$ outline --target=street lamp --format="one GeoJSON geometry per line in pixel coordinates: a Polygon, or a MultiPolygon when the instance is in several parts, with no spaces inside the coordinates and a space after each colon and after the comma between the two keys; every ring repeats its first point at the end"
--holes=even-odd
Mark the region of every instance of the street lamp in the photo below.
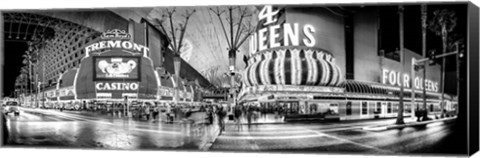
{"type": "Polygon", "coordinates": [[[229,73],[225,73],[226,76],[230,76],[231,77],[230,94],[232,94],[233,104],[235,105],[237,104],[236,101],[237,100],[236,95],[236,89],[237,87],[235,85],[235,75],[239,75],[237,76],[241,77],[241,73],[237,71],[234,71],[233,66],[230,66],[230,71],[229,73]]]}
{"type": "Polygon", "coordinates": [[[180,77],[181,63],[181,59],[179,55],[175,54],[174,59],[175,78],[175,82],[177,86],[176,85],[175,92],[175,98],[174,100],[176,106],[178,104],[179,96],[179,88],[178,88],[180,84],[180,77]]]}
{"type": "MultiPolygon", "coordinates": [[[[432,50],[428,58],[424,58],[417,60],[414,58],[412,58],[411,69],[411,79],[413,82],[412,81],[411,92],[411,97],[412,106],[414,105],[415,101],[415,85],[414,87],[415,81],[414,83],[415,75],[415,67],[416,65],[427,61],[431,62],[437,59],[446,57],[448,56],[457,54],[457,62],[459,61],[459,57],[460,59],[463,55],[462,53],[458,53],[458,44],[455,51],[443,54],[437,55],[435,57],[434,53],[435,54],[432,50]]],[[[459,63],[457,63],[457,80],[459,80],[459,63]]],[[[458,97],[459,87],[457,84],[457,99],[458,97]]],[[[422,87],[425,91],[425,85],[422,85],[422,87]]],[[[426,76],[425,75],[423,80],[425,80],[426,76]]],[[[443,99],[441,103],[443,106],[443,99]]],[[[426,69],[426,67],[422,67],[425,69],[424,72],[426,69]]],[[[442,116],[443,114],[443,108],[442,110],[442,116]]],[[[426,96],[424,95],[423,97],[425,98],[426,96]]]]}

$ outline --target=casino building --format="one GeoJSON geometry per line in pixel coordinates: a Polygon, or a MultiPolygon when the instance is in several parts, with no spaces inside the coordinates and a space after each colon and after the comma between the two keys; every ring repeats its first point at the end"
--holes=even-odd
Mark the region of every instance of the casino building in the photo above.
{"type": "MultiPolygon", "coordinates": [[[[382,41],[392,39],[382,39],[382,30],[381,19],[382,12],[373,7],[359,7],[351,8],[354,12],[345,12],[344,16],[337,15],[345,8],[307,7],[298,6],[292,7],[277,7],[265,6],[259,13],[258,29],[250,40],[250,52],[247,66],[242,75],[243,79],[243,86],[238,97],[240,104],[257,106],[266,111],[272,113],[276,112],[284,114],[286,121],[301,119],[335,119],[344,120],[389,117],[396,117],[399,109],[400,93],[400,84],[404,82],[404,116],[411,116],[414,110],[423,107],[423,96],[422,89],[426,88],[427,110],[434,114],[440,112],[443,104],[446,110],[453,111],[456,107],[456,101],[453,95],[445,94],[445,102],[441,104],[440,65],[432,65],[426,67],[425,85],[422,85],[422,71],[416,71],[414,80],[410,78],[410,72],[412,58],[418,59],[422,58],[420,53],[404,48],[404,56],[405,64],[401,65],[399,53],[394,49],[389,51],[382,41]],[[411,97],[412,88],[415,88],[415,98],[411,97]],[[400,74],[402,66],[405,74],[400,74]],[[411,106],[412,98],[416,104],[411,106]]],[[[399,33],[397,28],[393,33],[399,33]]]]}
{"type": "Polygon", "coordinates": [[[44,83],[40,91],[31,96],[24,96],[25,105],[52,108],[58,107],[62,105],[75,107],[86,104],[109,104],[115,102],[133,101],[137,103],[147,102],[152,103],[175,103],[193,105],[202,101],[201,94],[208,91],[207,87],[211,87],[210,82],[185,61],[181,59],[180,78],[175,77],[174,59],[174,54],[168,47],[168,38],[147,19],[141,18],[137,21],[127,20],[123,17],[108,12],[100,17],[109,17],[104,22],[103,28],[94,27],[94,29],[72,23],[72,27],[78,26],[77,32],[72,32],[64,34],[57,33],[52,41],[48,41],[42,50],[46,56],[35,64],[35,72],[39,74],[38,81],[44,83]],[[60,44],[51,43],[60,40],[65,40],[60,44]],[[71,38],[67,35],[76,35],[71,38]],[[104,30],[103,33],[97,30],[104,30]]]}

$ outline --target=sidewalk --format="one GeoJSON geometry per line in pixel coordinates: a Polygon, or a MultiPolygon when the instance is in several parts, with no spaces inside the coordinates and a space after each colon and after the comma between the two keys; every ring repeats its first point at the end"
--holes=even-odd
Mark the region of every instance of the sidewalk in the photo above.
{"type": "Polygon", "coordinates": [[[364,127],[363,130],[372,131],[380,131],[392,129],[397,129],[406,127],[419,126],[427,125],[428,124],[438,122],[445,122],[453,120],[457,118],[456,116],[454,117],[436,118],[435,115],[429,115],[429,119],[430,118],[432,119],[427,121],[423,121],[417,122],[416,120],[417,118],[412,119],[411,117],[404,118],[404,124],[394,124],[378,125],[374,126],[364,127]]]}
{"type": "MultiPolygon", "coordinates": [[[[255,113],[256,117],[253,117],[251,123],[252,124],[282,124],[286,123],[283,116],[273,114],[269,114],[261,115],[260,113],[256,112],[255,113]]],[[[245,115],[243,115],[240,117],[240,121],[242,125],[247,125],[248,123],[248,121],[245,115]]],[[[226,125],[236,125],[235,121],[233,120],[229,120],[228,116],[227,115],[225,122],[226,125]]]]}

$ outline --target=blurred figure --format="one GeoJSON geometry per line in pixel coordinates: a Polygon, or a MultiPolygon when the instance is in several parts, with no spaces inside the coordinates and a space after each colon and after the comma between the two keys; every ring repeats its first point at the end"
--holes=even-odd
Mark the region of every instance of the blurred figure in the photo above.
{"type": "Polygon", "coordinates": [[[146,121],[149,121],[150,119],[150,113],[151,115],[150,110],[150,106],[148,104],[144,104],[144,112],[146,119],[146,121]]]}
{"type": "Polygon", "coordinates": [[[153,121],[154,123],[157,119],[158,121],[159,110],[160,112],[159,108],[161,108],[157,105],[156,104],[153,110],[153,121]]]}
{"type": "Polygon", "coordinates": [[[253,113],[253,108],[250,104],[250,106],[248,106],[246,112],[248,127],[248,129],[250,129],[252,121],[253,113]]]}
{"type": "Polygon", "coordinates": [[[224,110],[222,106],[220,106],[217,113],[218,118],[218,122],[220,129],[220,135],[225,129],[225,123],[224,121],[227,114],[225,110],[224,110]]]}
{"type": "Polygon", "coordinates": [[[6,118],[3,112],[0,115],[1,118],[2,116],[1,120],[2,118],[2,130],[3,128],[2,135],[2,145],[4,145],[8,143],[9,135],[8,131],[7,126],[6,118]]]}
{"type": "Polygon", "coordinates": [[[241,126],[241,118],[243,111],[242,113],[242,109],[241,106],[237,106],[236,108],[235,106],[234,113],[234,117],[237,129],[238,130],[240,131],[242,129],[241,126]]]}

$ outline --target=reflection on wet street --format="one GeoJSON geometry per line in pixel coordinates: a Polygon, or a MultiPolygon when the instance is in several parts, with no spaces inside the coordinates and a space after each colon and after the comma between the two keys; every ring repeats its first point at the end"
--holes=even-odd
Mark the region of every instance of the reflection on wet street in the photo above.
{"type": "Polygon", "coordinates": [[[213,135],[212,130],[208,131],[207,125],[204,124],[205,113],[192,113],[192,120],[180,120],[174,123],[166,123],[161,120],[155,121],[142,121],[129,118],[121,118],[110,115],[96,115],[91,113],[71,112],[61,112],[52,110],[30,109],[24,109],[24,112],[19,116],[7,115],[7,126],[10,136],[8,145],[23,145],[40,146],[94,148],[123,149],[200,149],[213,135]]]}
{"type": "Polygon", "coordinates": [[[420,126],[416,126],[376,131],[363,130],[364,127],[380,125],[393,124],[396,119],[387,119],[337,122],[307,123],[284,123],[254,124],[250,126],[244,123],[238,124],[227,120],[225,131],[219,135],[219,128],[217,118],[212,125],[205,125],[205,113],[199,112],[193,113],[189,119],[179,119],[172,123],[167,123],[163,120],[147,121],[131,118],[87,112],[61,112],[53,110],[29,109],[24,109],[20,116],[7,115],[7,127],[10,134],[8,146],[38,147],[121,149],[176,149],[225,151],[229,150],[238,151],[325,152],[352,152],[385,154],[408,153],[460,153],[465,149],[460,146],[453,148],[450,144],[458,143],[459,135],[455,133],[455,119],[450,118],[449,121],[439,121],[420,126]]]}

